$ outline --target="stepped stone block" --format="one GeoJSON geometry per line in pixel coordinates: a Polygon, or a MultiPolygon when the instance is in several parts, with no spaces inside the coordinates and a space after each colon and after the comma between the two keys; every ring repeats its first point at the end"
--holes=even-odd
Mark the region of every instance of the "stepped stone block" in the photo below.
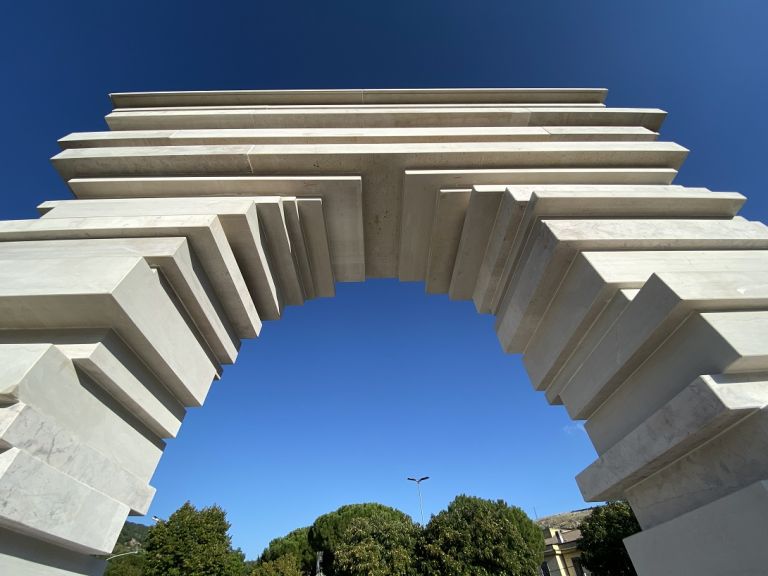
{"type": "MultiPolygon", "coordinates": [[[[603,337],[559,394],[571,417],[581,419],[592,416],[598,406],[602,414],[612,413],[611,420],[621,412],[621,427],[630,426],[632,421],[649,415],[643,406],[656,399],[651,387],[659,387],[661,383],[640,386],[635,394],[642,395],[620,412],[616,404],[622,395],[615,392],[621,386],[629,392],[634,380],[653,367],[653,358],[670,345],[670,335],[675,343],[675,349],[661,366],[664,376],[655,374],[664,381],[664,394],[670,394],[678,368],[689,373],[682,383],[686,384],[699,374],[723,372],[736,361],[741,372],[762,367],[762,354],[753,357],[754,346],[745,342],[747,349],[741,354],[734,350],[735,342],[744,342],[744,337],[736,338],[740,329],[754,337],[764,337],[761,312],[725,317],[723,328],[718,324],[712,325],[705,320],[710,317],[696,315],[691,312],[768,309],[768,273],[727,273],[667,272],[652,276],[603,337]],[[610,395],[613,411],[602,405],[610,395]],[[728,326],[727,338],[719,336],[728,326]],[[716,354],[722,346],[723,359],[716,354]],[[715,340],[710,349],[710,333],[715,340]],[[706,362],[707,368],[699,368],[701,362],[706,362]],[[688,340],[681,336],[688,329],[688,340]]],[[[605,444],[593,435],[593,442],[600,453],[605,444]]]]}
{"type": "Polygon", "coordinates": [[[64,179],[95,177],[217,175],[257,175],[266,173],[329,175],[343,173],[360,175],[367,184],[363,208],[367,275],[375,277],[394,276],[397,272],[397,234],[400,229],[400,212],[392,209],[402,196],[402,175],[405,170],[432,168],[455,168],[473,164],[481,168],[528,168],[542,166],[584,168],[594,167],[679,168],[688,151],[675,144],[660,142],[611,142],[505,143],[479,143],[308,145],[245,145],[150,147],[121,147],[65,150],[53,158],[54,165],[64,179]]]}
{"type": "Polygon", "coordinates": [[[768,514],[768,481],[759,481],[733,494],[687,513],[679,517],[631,536],[624,541],[637,571],[641,576],[659,574],[731,574],[758,575],[765,572],[765,519],[768,514]]]}
{"type": "Polygon", "coordinates": [[[86,554],[76,553],[33,537],[20,534],[4,528],[0,526],[0,572],[15,576],[102,576],[106,566],[106,561],[86,554]]]}
{"type": "Polygon", "coordinates": [[[244,197],[280,196],[307,199],[320,198],[323,204],[327,227],[327,238],[335,277],[340,281],[361,281],[365,279],[362,207],[362,182],[360,176],[261,176],[239,177],[202,177],[102,178],[71,179],[67,183],[77,197],[83,199],[119,198],[206,197],[235,196],[244,197]]]}
{"type": "Polygon", "coordinates": [[[520,258],[520,264],[514,271],[499,308],[496,324],[498,338],[507,352],[524,351],[564,275],[580,251],[636,250],[651,250],[662,248],[673,250],[728,249],[768,249],[768,229],[760,223],[740,220],[641,220],[633,219],[605,220],[542,220],[535,226],[528,244],[529,248],[520,258]]]}
{"type": "Polygon", "coordinates": [[[461,235],[465,214],[469,201],[471,190],[441,190],[439,194],[432,231],[432,235],[428,257],[426,284],[427,293],[447,293],[450,286],[450,282],[461,235]]]}
{"type": "Polygon", "coordinates": [[[229,364],[235,361],[240,343],[217,298],[210,282],[190,249],[188,241],[184,238],[132,238],[7,242],[0,242],[0,259],[6,260],[21,259],[37,259],[49,257],[63,258],[141,256],[153,268],[158,269],[180,301],[183,308],[189,315],[204,342],[219,363],[229,364]]]}
{"type": "Polygon", "coordinates": [[[420,89],[349,89],[327,90],[245,90],[223,91],[184,91],[113,93],[109,95],[115,108],[142,108],[164,106],[282,105],[390,104],[445,104],[502,102],[507,103],[531,103],[536,102],[549,104],[562,103],[570,105],[577,103],[601,106],[608,91],[603,88],[433,88],[420,89]]]}
{"type": "Polygon", "coordinates": [[[670,184],[677,170],[665,168],[597,168],[593,169],[575,168],[533,168],[525,169],[505,168],[501,169],[426,170],[406,170],[404,174],[398,267],[398,275],[401,281],[425,280],[427,256],[437,194],[440,189],[473,188],[479,192],[501,193],[506,189],[506,185],[527,184],[656,184],[661,185],[670,184]]]}
{"type": "Polygon", "coordinates": [[[281,199],[277,197],[265,197],[254,200],[241,198],[129,199],[82,200],[72,201],[52,201],[41,204],[39,208],[44,212],[42,219],[66,219],[70,218],[176,216],[192,215],[213,216],[218,218],[261,318],[268,319],[278,319],[280,313],[277,290],[262,242],[259,221],[267,219],[275,210],[261,211],[257,216],[257,206],[274,203],[279,209],[267,226],[284,228],[281,199]]]}
{"type": "Polygon", "coordinates": [[[449,288],[450,299],[458,300],[471,299],[475,288],[491,233],[503,194],[501,191],[481,191],[474,187],[470,196],[462,228],[449,288]]]}
{"type": "Polygon", "coordinates": [[[88,378],[76,372],[72,363],[60,350],[50,344],[28,343],[24,344],[0,344],[0,357],[4,363],[1,378],[0,397],[5,405],[21,402],[54,421],[58,427],[81,439],[81,441],[109,458],[121,467],[146,482],[154,472],[165,444],[140,427],[128,414],[117,409],[88,378]]]}
{"type": "Polygon", "coordinates": [[[306,237],[307,249],[314,286],[317,297],[333,297],[335,293],[335,283],[332,259],[323,201],[318,198],[297,198],[297,202],[303,231],[306,237]]]}
{"type": "Polygon", "coordinates": [[[282,202],[284,209],[285,224],[287,229],[290,242],[291,255],[293,258],[293,266],[296,273],[300,291],[303,299],[311,299],[315,298],[315,287],[309,260],[308,251],[303,232],[297,203],[295,198],[284,198],[282,202]]]}
{"type": "Polygon", "coordinates": [[[128,111],[116,110],[105,117],[111,130],[202,129],[284,128],[330,128],[363,127],[369,128],[400,127],[436,127],[443,126],[460,127],[499,126],[641,126],[657,132],[665,117],[665,113],[657,109],[606,108],[593,106],[526,106],[500,104],[495,106],[472,105],[456,106],[428,106],[378,107],[371,105],[324,108],[291,108],[257,107],[228,109],[132,110],[128,111]]]}
{"type": "Polygon", "coordinates": [[[180,402],[188,406],[200,406],[217,371],[164,290],[157,276],[141,258],[132,257],[47,259],[0,261],[0,330],[25,330],[42,329],[54,331],[71,327],[113,328],[128,345],[136,352],[180,402]]]}
{"type": "Polygon", "coordinates": [[[91,554],[104,554],[110,551],[121,530],[128,511],[128,507],[91,488],[17,448],[10,448],[0,454],[0,524],[82,553],[91,554]],[[100,522],[92,521],[96,516],[100,522]],[[39,494],[46,494],[44,499],[39,494]]]}
{"type": "Polygon", "coordinates": [[[73,434],[59,427],[53,419],[40,413],[21,402],[0,408],[0,446],[4,450],[15,448],[57,470],[129,507],[133,513],[146,514],[155,491],[144,482],[96,450],[85,444],[73,434]]]}
{"type": "Polygon", "coordinates": [[[183,215],[179,216],[137,216],[70,218],[45,218],[37,220],[0,221],[0,242],[13,241],[107,238],[182,237],[187,239],[196,257],[200,262],[239,338],[256,337],[260,331],[261,323],[241,273],[223,230],[220,220],[215,216],[183,215]]]}
{"type": "Polygon", "coordinates": [[[602,501],[620,498],[626,490],[637,484],[757,411],[768,406],[768,381],[750,374],[719,374],[700,376],[637,427],[608,449],[591,465],[576,477],[585,500],[602,501]]]}
{"type": "Polygon", "coordinates": [[[560,393],[573,375],[579,368],[592,351],[602,339],[607,330],[611,327],[633,299],[637,296],[639,289],[620,289],[612,296],[596,316],[593,322],[586,328],[577,345],[572,352],[564,362],[563,366],[553,378],[545,391],[546,397],[549,402],[555,404],[563,404],[560,393]]]}
{"type": "Polygon", "coordinates": [[[125,130],[113,132],[91,132],[70,134],[58,141],[62,149],[120,146],[181,146],[215,144],[298,144],[351,143],[437,142],[532,141],[654,141],[659,134],[646,128],[629,126],[526,127],[490,126],[484,127],[381,128],[315,128],[191,130],[125,130]]]}
{"type": "Polygon", "coordinates": [[[750,250],[713,251],[585,252],[576,257],[532,338],[527,348],[524,360],[528,374],[535,388],[539,390],[546,389],[572,354],[596,318],[619,289],[640,289],[654,272],[722,272],[726,271],[745,272],[768,268],[768,251],[750,250]]]}
{"type": "Polygon", "coordinates": [[[765,460],[765,452],[768,447],[768,412],[763,408],[744,419],[737,424],[648,478],[626,490],[625,494],[643,528],[650,528],[737,492],[749,485],[765,478],[768,471],[765,460]]]}

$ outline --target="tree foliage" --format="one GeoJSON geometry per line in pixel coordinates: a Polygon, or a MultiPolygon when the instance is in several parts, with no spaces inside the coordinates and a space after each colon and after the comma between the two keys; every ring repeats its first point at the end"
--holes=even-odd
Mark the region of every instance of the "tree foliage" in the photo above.
{"type": "MultiPolygon", "coordinates": [[[[336,575],[335,554],[339,546],[346,543],[346,531],[355,519],[376,517],[376,522],[380,524],[388,518],[395,522],[410,520],[404,513],[384,505],[373,503],[363,503],[343,506],[333,512],[318,517],[309,530],[308,537],[310,544],[315,551],[323,551],[322,572],[327,576],[332,576],[336,575]]],[[[356,533],[355,538],[359,539],[360,535],[356,533]]],[[[358,529],[363,528],[358,524],[358,529]]]]}
{"type": "Polygon", "coordinates": [[[144,567],[145,557],[143,553],[137,553],[124,556],[108,561],[104,576],[143,576],[144,572],[144,567]]]}
{"type": "Polygon", "coordinates": [[[544,544],[542,532],[520,508],[508,506],[503,500],[492,501],[460,494],[445,510],[432,517],[425,529],[419,554],[424,576],[536,576],[543,557],[544,544]]]}
{"type": "Polygon", "coordinates": [[[624,538],[640,531],[640,526],[631,508],[626,502],[616,501],[594,509],[590,515],[581,523],[580,527],[582,538],[580,546],[582,551],[582,564],[596,576],[637,576],[623,542],[624,538]]]}
{"type": "Polygon", "coordinates": [[[144,576],[242,576],[245,567],[243,554],[238,550],[233,550],[228,532],[230,525],[223,510],[217,506],[196,510],[188,501],[166,521],[162,521],[150,528],[147,539],[144,576]]]}
{"type": "Polygon", "coordinates": [[[250,574],[250,576],[304,576],[309,573],[302,570],[298,557],[292,553],[287,553],[270,560],[262,561],[261,559],[250,574]]]}
{"type": "Polygon", "coordinates": [[[306,574],[311,574],[315,566],[316,555],[308,540],[309,527],[305,527],[294,530],[285,536],[272,540],[264,551],[259,559],[259,564],[278,561],[276,560],[288,556],[294,557],[301,573],[306,574]]]}
{"type": "Polygon", "coordinates": [[[149,527],[141,524],[130,522],[126,522],[123,527],[116,543],[110,556],[132,552],[138,553],[118,557],[108,561],[104,576],[143,576],[144,556],[143,549],[148,533],[149,527]]]}
{"type": "Polygon", "coordinates": [[[419,529],[407,515],[392,509],[387,510],[375,510],[369,515],[354,517],[342,534],[341,540],[334,551],[334,568],[337,576],[410,576],[414,571],[416,564],[414,553],[419,535],[419,529]]]}

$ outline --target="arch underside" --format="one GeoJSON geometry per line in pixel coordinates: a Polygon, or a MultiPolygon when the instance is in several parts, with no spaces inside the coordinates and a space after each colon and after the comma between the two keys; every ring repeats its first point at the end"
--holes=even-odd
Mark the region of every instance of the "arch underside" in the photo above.
{"type": "Polygon", "coordinates": [[[89,555],[109,553],[128,514],[145,514],[155,491],[148,485],[167,439],[175,436],[187,407],[202,405],[212,381],[237,357],[240,339],[258,337],[263,321],[279,319],[284,307],[334,295],[334,284],[384,276],[425,283],[427,291],[474,302],[479,313],[492,314],[503,350],[522,354],[533,386],[584,424],[600,458],[576,477],[586,501],[628,498],[644,530],[626,542],[639,574],[759,574],[765,562],[763,520],[768,508],[768,228],[736,216],[745,199],[739,194],[671,184],[688,151],[658,139],[662,110],[605,108],[605,90],[488,90],[291,91],[114,94],[108,131],[66,135],[53,163],[77,199],[42,203],[40,219],[0,223],[0,574],[100,574],[104,564],[89,555]]]}

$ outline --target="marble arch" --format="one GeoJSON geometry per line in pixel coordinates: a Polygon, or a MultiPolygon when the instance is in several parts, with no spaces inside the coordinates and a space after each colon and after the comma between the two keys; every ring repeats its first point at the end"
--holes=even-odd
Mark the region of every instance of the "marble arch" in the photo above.
{"type": "Polygon", "coordinates": [[[427,291],[473,301],[478,311],[495,315],[498,338],[506,352],[522,353],[533,386],[585,425],[600,458],[576,477],[585,500],[628,498],[644,529],[626,542],[639,574],[764,574],[768,489],[768,228],[738,216],[744,196],[671,184],[688,151],[676,144],[658,140],[663,110],[605,107],[603,89],[449,89],[435,90],[251,91],[113,94],[107,132],[68,134],[52,162],[77,199],[42,203],[40,219],[0,223],[0,574],[100,575],[104,564],[91,556],[109,552],[128,513],[145,513],[154,494],[149,482],[167,439],[176,435],[186,407],[201,405],[221,366],[236,361],[240,339],[257,337],[265,320],[278,320],[284,307],[334,295],[334,284],[383,276],[425,282],[427,291]]]}

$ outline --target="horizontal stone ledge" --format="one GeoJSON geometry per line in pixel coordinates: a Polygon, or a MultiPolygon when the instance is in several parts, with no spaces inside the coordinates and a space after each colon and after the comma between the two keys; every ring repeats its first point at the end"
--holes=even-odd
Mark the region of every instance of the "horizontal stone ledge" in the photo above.
{"type": "Polygon", "coordinates": [[[53,419],[38,412],[33,408],[20,402],[0,409],[0,449],[16,448],[39,460],[61,472],[129,507],[132,512],[138,514],[146,514],[156,490],[134,475],[86,444],[67,430],[59,427],[53,419]]]}
{"type": "Polygon", "coordinates": [[[0,328],[7,330],[59,330],[77,328],[112,328],[143,360],[180,402],[187,406],[201,406],[217,370],[163,288],[157,276],[141,257],[84,258],[78,259],[0,260],[0,328]]]}
{"type": "Polygon", "coordinates": [[[609,126],[601,127],[491,127],[376,128],[325,128],[177,130],[123,130],[119,131],[74,133],[59,139],[61,149],[125,146],[144,146],[246,144],[308,144],[341,143],[351,144],[408,142],[562,141],[652,141],[659,137],[657,133],[642,127],[609,126]]]}
{"type": "Polygon", "coordinates": [[[729,219],[734,217],[746,199],[738,193],[714,192],[704,188],[688,188],[677,186],[557,186],[508,186],[491,236],[481,267],[473,295],[477,309],[482,313],[497,313],[507,284],[513,272],[524,260],[530,247],[528,243],[534,227],[543,218],[584,219],[596,218],[625,219],[657,218],[682,219],[710,218],[729,219]]]}
{"type": "Polygon", "coordinates": [[[754,270],[768,269],[768,250],[693,251],[669,251],[607,252],[583,252],[576,257],[530,341],[523,359],[531,382],[536,390],[547,390],[548,398],[552,391],[548,389],[556,381],[563,385],[562,378],[576,367],[582,354],[592,352],[581,350],[590,345],[585,338],[591,327],[620,289],[640,289],[655,272],[706,272],[721,273],[726,271],[747,272],[754,270]]]}
{"type": "Polygon", "coordinates": [[[768,409],[762,408],[751,413],[695,449],[686,453],[652,475],[627,489],[625,495],[631,504],[640,524],[646,528],[660,524],[734,493],[758,481],[768,478],[768,462],[765,456],[768,451],[768,409]]]}
{"type": "MultiPolygon", "coordinates": [[[[312,200],[282,197],[232,197],[196,198],[150,198],[83,200],[45,202],[38,206],[45,220],[81,218],[153,216],[215,215],[220,219],[225,234],[247,283],[260,317],[269,320],[279,319],[283,302],[290,304],[302,304],[305,298],[315,297],[314,282],[307,254],[294,254],[295,251],[304,251],[304,245],[312,246],[313,270],[318,274],[326,274],[323,283],[323,296],[333,296],[334,286],[321,199],[311,201],[318,203],[317,209],[300,208],[307,221],[302,223],[298,206],[312,200]],[[300,285],[296,265],[302,263],[305,269],[300,285]],[[269,262],[265,249],[269,245],[269,262]],[[280,293],[276,284],[279,279],[280,293]]],[[[187,242],[182,239],[172,239],[176,242],[187,242]]],[[[4,250],[0,243],[0,256],[4,250]]],[[[152,240],[140,239],[146,243],[152,240]]]]}
{"type": "Polygon", "coordinates": [[[186,412],[185,408],[171,394],[113,331],[101,329],[79,330],[81,329],[52,331],[40,330],[0,330],[0,344],[8,345],[21,344],[52,344],[129,414],[142,424],[158,438],[175,437],[186,412]]]}
{"type": "Polygon", "coordinates": [[[586,501],[600,501],[621,499],[628,488],[650,476],[665,466],[704,443],[742,419],[768,405],[768,381],[758,375],[744,374],[701,375],[661,408],[599,457],[593,464],[577,475],[576,480],[586,501]]]}
{"type": "Polygon", "coordinates": [[[192,254],[186,238],[170,237],[152,238],[94,238],[67,240],[48,240],[0,242],[0,259],[29,259],[50,258],[53,254],[57,258],[80,258],[84,256],[103,257],[142,256],[151,267],[159,270],[182,304],[206,345],[220,364],[230,364],[235,361],[240,343],[223,310],[207,278],[202,272],[192,254]]]}
{"type": "Polygon", "coordinates": [[[456,256],[467,209],[471,194],[471,190],[441,190],[438,195],[427,262],[426,281],[426,291],[433,294],[446,293],[449,289],[456,256]]]}
{"type": "Polygon", "coordinates": [[[517,169],[510,168],[495,169],[433,170],[405,170],[403,185],[401,227],[399,238],[398,278],[402,281],[419,281],[425,278],[427,257],[437,195],[440,189],[457,188],[472,188],[479,193],[502,194],[508,185],[551,185],[555,184],[586,185],[669,185],[677,172],[672,169],[645,168],[641,169],[611,168],[582,169],[552,168],[517,169]]]}
{"type": "Polygon", "coordinates": [[[0,525],[15,531],[35,536],[74,551],[91,554],[108,554],[112,549],[129,511],[127,506],[61,472],[17,448],[10,448],[0,454],[0,525]]]}
{"type": "Polygon", "coordinates": [[[222,91],[148,92],[110,93],[110,98],[114,107],[137,108],[152,106],[172,106],[253,105],[275,105],[337,104],[428,103],[526,102],[569,103],[602,103],[607,95],[607,89],[601,88],[454,88],[438,89],[425,88],[421,89],[352,89],[330,90],[244,90],[222,91]]]}
{"type": "Polygon", "coordinates": [[[102,576],[107,563],[104,559],[85,554],[79,553],[45,542],[33,537],[8,530],[0,526],[0,574],[18,576],[102,576]]]}
{"type": "Polygon", "coordinates": [[[120,148],[65,150],[53,160],[64,177],[104,177],[192,175],[196,173],[237,175],[270,174],[332,175],[343,173],[360,175],[365,183],[363,209],[366,274],[370,277],[396,277],[404,170],[428,168],[455,168],[474,164],[479,168],[538,167],[603,168],[632,166],[636,168],[677,168],[686,155],[685,149],[674,144],[657,142],[577,143],[564,142],[553,144],[531,143],[524,145],[497,143],[434,145],[393,145],[249,146],[120,148]]]}
{"type": "MultiPolygon", "coordinates": [[[[121,408],[109,395],[103,393],[87,376],[76,370],[72,361],[55,345],[39,341],[44,336],[43,331],[33,331],[36,339],[30,342],[0,343],[0,357],[2,368],[0,372],[0,398],[5,405],[21,402],[53,421],[58,429],[65,430],[78,438],[80,442],[91,447],[125,470],[147,483],[154,472],[166,443],[155,436],[134,417],[121,408]],[[56,386],[51,386],[51,374],[56,375],[56,386]]],[[[90,342],[92,337],[77,330],[59,332],[51,335],[63,343],[90,342]]]]}
{"type": "Polygon", "coordinates": [[[77,177],[148,175],[193,175],[197,173],[231,175],[257,175],[259,170],[286,170],[308,174],[317,173],[318,169],[331,169],[330,163],[343,168],[343,159],[373,158],[402,165],[403,169],[420,168],[419,164],[436,168],[457,160],[484,168],[508,166],[521,167],[542,167],[599,168],[620,167],[679,168],[689,151],[678,144],[667,142],[535,142],[519,143],[497,142],[458,142],[460,143],[341,144],[163,146],[88,148],[64,150],[51,159],[65,180],[77,177]]]}
{"type": "Polygon", "coordinates": [[[679,517],[631,536],[623,541],[639,574],[645,575],[676,574],[736,574],[757,576],[765,573],[765,519],[768,515],[768,482],[760,481],[732,494],[689,512],[679,517]]]}
{"type": "Polygon", "coordinates": [[[43,219],[118,217],[149,217],[216,216],[219,220],[260,317],[266,320],[279,320],[284,300],[287,304],[300,305],[304,300],[299,287],[283,211],[283,198],[275,196],[257,198],[228,197],[176,199],[172,198],[51,201],[43,203],[38,207],[43,213],[43,219]],[[267,260],[266,250],[263,241],[270,247],[271,262],[267,260]],[[280,283],[281,293],[278,293],[277,279],[280,283]]]}
{"type": "Polygon", "coordinates": [[[603,336],[637,295],[640,289],[625,288],[617,291],[611,296],[597,314],[594,320],[580,337],[578,344],[548,385],[545,390],[546,400],[552,404],[563,405],[560,393],[575,372],[601,340],[603,336]]]}
{"type": "Polygon", "coordinates": [[[768,229],[763,224],[736,218],[732,220],[648,219],[542,220],[535,226],[528,244],[531,248],[520,260],[520,264],[513,272],[498,310],[496,321],[497,334],[506,352],[524,351],[563,277],[577,254],[583,251],[601,251],[697,250],[768,249],[768,229]]]}
{"type": "Polygon", "coordinates": [[[68,183],[74,194],[80,199],[194,197],[214,197],[231,196],[256,198],[270,196],[305,198],[321,198],[324,207],[323,215],[327,223],[327,237],[330,244],[334,279],[344,282],[365,280],[364,243],[362,204],[362,179],[358,176],[284,176],[204,177],[113,178],[72,179],[68,183]]]}
{"type": "Polygon", "coordinates": [[[639,108],[609,108],[589,106],[577,106],[527,107],[510,105],[486,106],[391,107],[355,106],[324,108],[298,108],[194,109],[144,110],[114,111],[105,117],[110,130],[217,129],[293,128],[334,128],[357,127],[386,128],[405,127],[476,127],[501,126],[639,126],[658,133],[666,114],[663,110],[639,108]]]}
{"type": "Polygon", "coordinates": [[[253,338],[259,334],[261,327],[260,319],[218,217],[210,215],[185,215],[181,216],[139,216],[72,218],[43,218],[35,220],[0,221],[0,242],[13,241],[171,237],[186,238],[204,271],[239,338],[253,338]]]}
{"type": "MultiPolygon", "coordinates": [[[[560,395],[571,418],[588,419],[606,401],[621,386],[629,386],[628,377],[641,377],[636,371],[641,364],[650,369],[649,357],[659,352],[659,347],[692,312],[759,311],[768,309],[768,272],[761,270],[735,272],[659,272],[651,277],[565,386],[560,395]]],[[[738,371],[753,371],[762,369],[763,353],[753,356],[745,353],[739,365],[738,371]]],[[[752,323],[757,338],[764,338],[765,320],[763,312],[752,312],[746,316],[755,319],[752,323]]],[[[703,330],[734,335],[738,332],[736,327],[727,332],[706,326],[703,330]]],[[[602,452],[606,444],[593,439],[598,451],[602,452]]],[[[733,372],[737,369],[728,365],[712,367],[724,372],[729,366],[733,372]]],[[[730,353],[735,352],[731,345],[723,344],[730,353]]],[[[636,417],[640,412],[639,404],[634,411],[636,417]]],[[[739,324],[743,331],[748,326],[739,324]]],[[[629,422],[625,417],[622,426],[629,422]]],[[[750,350],[760,350],[753,345],[750,350]]],[[[713,356],[709,362],[716,362],[713,356]]]]}

